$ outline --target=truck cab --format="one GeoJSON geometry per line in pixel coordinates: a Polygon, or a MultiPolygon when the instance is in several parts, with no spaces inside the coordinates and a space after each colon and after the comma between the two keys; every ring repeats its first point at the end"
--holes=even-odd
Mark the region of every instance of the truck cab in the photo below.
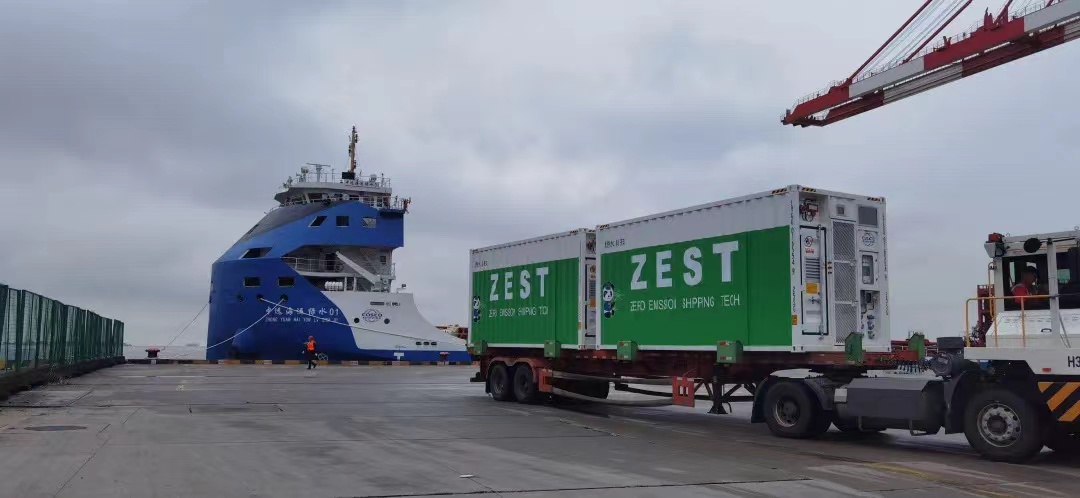
{"type": "Polygon", "coordinates": [[[965,339],[964,358],[989,364],[1007,362],[1026,368],[1042,382],[1073,375],[1080,380],[1080,230],[1019,236],[1004,236],[998,233],[990,234],[984,247],[992,261],[989,267],[989,292],[973,300],[979,302],[980,320],[973,326],[965,325],[970,334],[965,339]]]}
{"type": "Polygon", "coordinates": [[[830,422],[844,432],[869,432],[899,428],[917,435],[963,432],[971,446],[986,459],[1017,463],[1029,460],[1046,447],[1058,452],[1077,453],[1080,448],[1080,281],[1080,230],[1019,236],[990,235],[984,245],[989,257],[988,280],[966,304],[964,337],[937,337],[936,353],[922,364],[931,371],[916,375],[863,375],[848,378],[825,370],[815,377],[797,378],[770,376],[756,391],[753,421],[767,422],[772,433],[784,437],[811,437],[826,431],[830,422]],[[972,326],[970,309],[978,309],[977,322],[972,326]]]}
{"type": "MultiPolygon", "coordinates": [[[[985,296],[977,298],[984,317],[971,331],[973,336],[968,343],[993,349],[1071,349],[1070,333],[1074,338],[1080,337],[1080,238],[1080,232],[1072,231],[1022,236],[1004,236],[999,233],[990,234],[984,248],[992,261],[989,267],[991,281],[986,285],[990,292],[985,296]]],[[[1001,352],[982,350],[980,357],[1001,352]]]]}

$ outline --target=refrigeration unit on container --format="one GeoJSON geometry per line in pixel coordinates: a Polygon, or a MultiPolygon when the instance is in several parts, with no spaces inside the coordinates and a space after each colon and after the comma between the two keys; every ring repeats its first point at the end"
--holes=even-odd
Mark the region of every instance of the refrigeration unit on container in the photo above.
{"type": "Polygon", "coordinates": [[[561,349],[595,345],[594,325],[595,315],[595,301],[588,298],[590,282],[595,282],[595,232],[586,228],[472,250],[470,258],[470,294],[471,324],[469,330],[469,344],[476,348],[496,347],[561,349]]]}
{"type": "Polygon", "coordinates": [[[619,344],[633,344],[637,350],[716,350],[719,341],[739,341],[745,351],[844,352],[845,340],[851,333],[861,333],[864,351],[890,351],[887,260],[884,199],[795,186],[598,226],[595,234],[600,289],[597,340],[600,349],[616,349],[619,344]]]}

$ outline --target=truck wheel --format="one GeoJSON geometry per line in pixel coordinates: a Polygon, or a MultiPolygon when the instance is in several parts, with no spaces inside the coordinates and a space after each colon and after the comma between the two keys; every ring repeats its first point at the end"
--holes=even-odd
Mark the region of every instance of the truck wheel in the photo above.
{"type": "Polygon", "coordinates": [[[1014,463],[1021,463],[1036,455],[1043,448],[1043,421],[1041,416],[1027,399],[1005,388],[999,387],[990,387],[975,393],[969,401],[964,414],[964,431],[969,444],[984,457],[990,460],[1014,463]]]}
{"type": "Polygon", "coordinates": [[[489,390],[494,400],[499,401],[509,401],[513,399],[513,389],[511,379],[506,364],[498,363],[491,367],[488,378],[489,390]]]}
{"type": "Polygon", "coordinates": [[[771,432],[776,436],[790,438],[805,438],[818,436],[827,431],[832,419],[821,407],[811,392],[798,381],[781,381],[770,388],[764,398],[764,412],[767,424],[771,432]]]}
{"type": "Polygon", "coordinates": [[[519,402],[528,404],[535,403],[538,398],[538,386],[535,381],[531,366],[525,363],[517,365],[514,369],[513,380],[513,393],[519,402]]]}

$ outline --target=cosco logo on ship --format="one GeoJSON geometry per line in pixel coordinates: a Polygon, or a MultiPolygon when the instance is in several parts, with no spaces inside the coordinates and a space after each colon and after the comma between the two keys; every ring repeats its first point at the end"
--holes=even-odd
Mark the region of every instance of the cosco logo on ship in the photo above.
{"type": "Polygon", "coordinates": [[[382,313],[377,310],[373,309],[368,309],[362,313],[362,317],[365,321],[370,322],[374,322],[382,318],[382,313]]]}

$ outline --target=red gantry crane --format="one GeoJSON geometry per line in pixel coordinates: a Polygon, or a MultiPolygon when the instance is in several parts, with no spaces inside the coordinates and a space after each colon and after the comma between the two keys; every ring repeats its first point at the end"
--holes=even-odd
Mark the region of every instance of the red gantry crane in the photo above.
{"type": "Polygon", "coordinates": [[[1016,2],[1008,0],[995,16],[988,9],[971,30],[952,37],[944,37],[937,43],[930,45],[945,28],[972,4],[972,0],[926,0],[918,10],[856,70],[846,79],[832,83],[828,89],[803,98],[783,117],[782,124],[802,126],[824,126],[1067,42],[1080,36],[1080,0],[1031,0],[1016,2]]]}

